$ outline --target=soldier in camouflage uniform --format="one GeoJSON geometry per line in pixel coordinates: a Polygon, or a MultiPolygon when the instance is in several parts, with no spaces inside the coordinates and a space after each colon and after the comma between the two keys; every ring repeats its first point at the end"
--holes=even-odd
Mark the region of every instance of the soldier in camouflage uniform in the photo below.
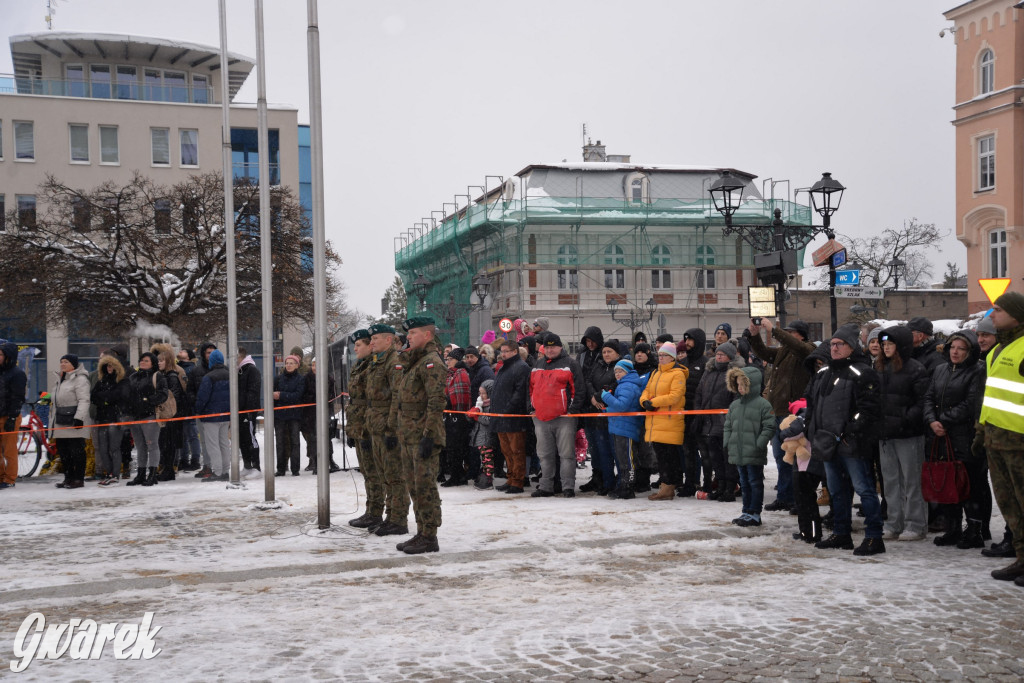
{"type": "Polygon", "coordinates": [[[445,445],[445,431],[443,413],[446,404],[445,393],[446,367],[442,360],[435,336],[435,322],[429,316],[417,316],[406,321],[409,349],[401,356],[404,371],[395,402],[397,417],[397,432],[401,443],[402,457],[412,498],[418,533],[408,541],[397,544],[396,548],[410,555],[438,551],[437,529],[441,524],[441,504],[437,484],[440,451],[445,445]]]}
{"type": "Polygon", "coordinates": [[[384,498],[383,472],[374,454],[370,435],[365,429],[365,414],[368,402],[366,396],[366,382],[371,361],[370,332],[363,328],[353,333],[350,338],[354,345],[357,360],[350,376],[348,390],[349,395],[348,422],[346,428],[346,442],[349,447],[356,449],[359,466],[364,479],[366,498],[366,508],[364,514],[348,522],[350,526],[361,528],[376,527],[383,523],[384,498]]]}
{"type": "Polygon", "coordinates": [[[407,534],[408,528],[409,494],[404,475],[398,441],[395,431],[395,412],[392,405],[398,385],[402,377],[402,365],[394,346],[395,331],[393,327],[376,323],[369,328],[372,354],[366,374],[366,406],[364,432],[371,442],[373,454],[383,473],[385,516],[383,521],[377,525],[367,527],[370,532],[380,536],[407,534]]]}

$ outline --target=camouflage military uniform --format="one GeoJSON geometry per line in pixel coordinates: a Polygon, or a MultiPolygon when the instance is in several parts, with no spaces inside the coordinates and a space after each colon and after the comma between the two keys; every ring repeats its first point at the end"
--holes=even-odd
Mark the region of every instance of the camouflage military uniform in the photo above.
{"type": "Polygon", "coordinates": [[[365,391],[372,355],[357,362],[349,378],[349,392],[350,400],[348,414],[347,436],[351,436],[356,442],[356,449],[360,470],[363,476],[366,496],[366,513],[374,517],[382,517],[384,509],[384,488],[382,468],[374,453],[370,436],[365,427],[365,415],[368,404],[365,391]]]}
{"type": "Polygon", "coordinates": [[[402,457],[413,505],[418,534],[431,539],[436,538],[437,529],[441,524],[441,504],[437,484],[440,451],[445,445],[445,429],[443,421],[443,412],[445,408],[445,381],[447,370],[440,356],[440,348],[434,339],[421,348],[411,350],[401,355],[406,369],[397,391],[397,432],[401,443],[402,457]],[[432,453],[426,458],[420,458],[421,441],[426,438],[433,439],[432,453]]]}
{"type": "Polygon", "coordinates": [[[381,354],[372,354],[366,374],[366,400],[364,432],[371,440],[373,453],[383,475],[384,501],[387,514],[386,521],[402,527],[407,526],[409,503],[409,493],[404,476],[399,448],[387,449],[386,438],[395,436],[395,411],[392,406],[397,387],[402,377],[402,365],[397,353],[390,348],[381,354]]]}

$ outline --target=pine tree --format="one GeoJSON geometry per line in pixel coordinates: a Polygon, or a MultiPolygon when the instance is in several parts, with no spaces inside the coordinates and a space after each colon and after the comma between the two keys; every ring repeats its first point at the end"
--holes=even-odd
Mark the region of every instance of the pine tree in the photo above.
{"type": "Polygon", "coordinates": [[[406,292],[400,276],[396,275],[393,282],[386,291],[382,300],[382,306],[383,314],[377,318],[366,316],[367,325],[380,324],[385,324],[399,329],[408,316],[408,301],[406,292]]]}

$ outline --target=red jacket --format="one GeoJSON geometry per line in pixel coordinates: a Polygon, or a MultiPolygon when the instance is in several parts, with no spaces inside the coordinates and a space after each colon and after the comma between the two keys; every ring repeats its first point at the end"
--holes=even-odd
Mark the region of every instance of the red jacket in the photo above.
{"type": "Polygon", "coordinates": [[[562,415],[580,413],[587,394],[586,387],[579,364],[564,351],[552,361],[543,356],[532,370],[530,377],[530,401],[535,417],[542,421],[550,421],[562,415]]]}

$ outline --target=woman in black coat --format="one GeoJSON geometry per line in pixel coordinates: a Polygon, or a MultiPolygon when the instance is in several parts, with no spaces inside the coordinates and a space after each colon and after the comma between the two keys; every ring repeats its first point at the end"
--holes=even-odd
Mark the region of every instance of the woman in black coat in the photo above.
{"type": "Polygon", "coordinates": [[[923,401],[931,378],[922,364],[912,358],[913,336],[909,328],[897,326],[885,329],[879,336],[883,353],[875,361],[875,368],[879,375],[879,387],[883,408],[879,434],[879,455],[888,515],[884,525],[883,539],[920,540],[926,536],[928,524],[928,508],[921,493],[921,473],[925,454],[923,410],[923,401]]]}
{"type": "Polygon", "coordinates": [[[924,399],[923,408],[924,420],[927,426],[928,452],[940,452],[951,447],[956,459],[964,463],[970,482],[970,496],[963,504],[941,505],[947,524],[947,532],[933,539],[936,545],[956,545],[959,549],[983,548],[992,508],[991,492],[988,484],[986,459],[972,456],[971,447],[984,390],[985,380],[984,367],[979,363],[980,349],[973,331],[961,330],[951,336],[945,346],[946,362],[936,368],[924,399]],[[966,511],[967,529],[961,530],[961,522],[966,511]]]}
{"type": "Polygon", "coordinates": [[[155,421],[156,407],[167,400],[168,389],[165,377],[158,369],[158,360],[152,352],[146,352],[140,356],[139,369],[129,377],[129,396],[128,407],[132,420],[142,424],[133,424],[130,428],[138,455],[138,470],[135,478],[127,484],[151,486],[157,483],[157,466],[160,461],[159,434],[161,425],[155,421]]]}

